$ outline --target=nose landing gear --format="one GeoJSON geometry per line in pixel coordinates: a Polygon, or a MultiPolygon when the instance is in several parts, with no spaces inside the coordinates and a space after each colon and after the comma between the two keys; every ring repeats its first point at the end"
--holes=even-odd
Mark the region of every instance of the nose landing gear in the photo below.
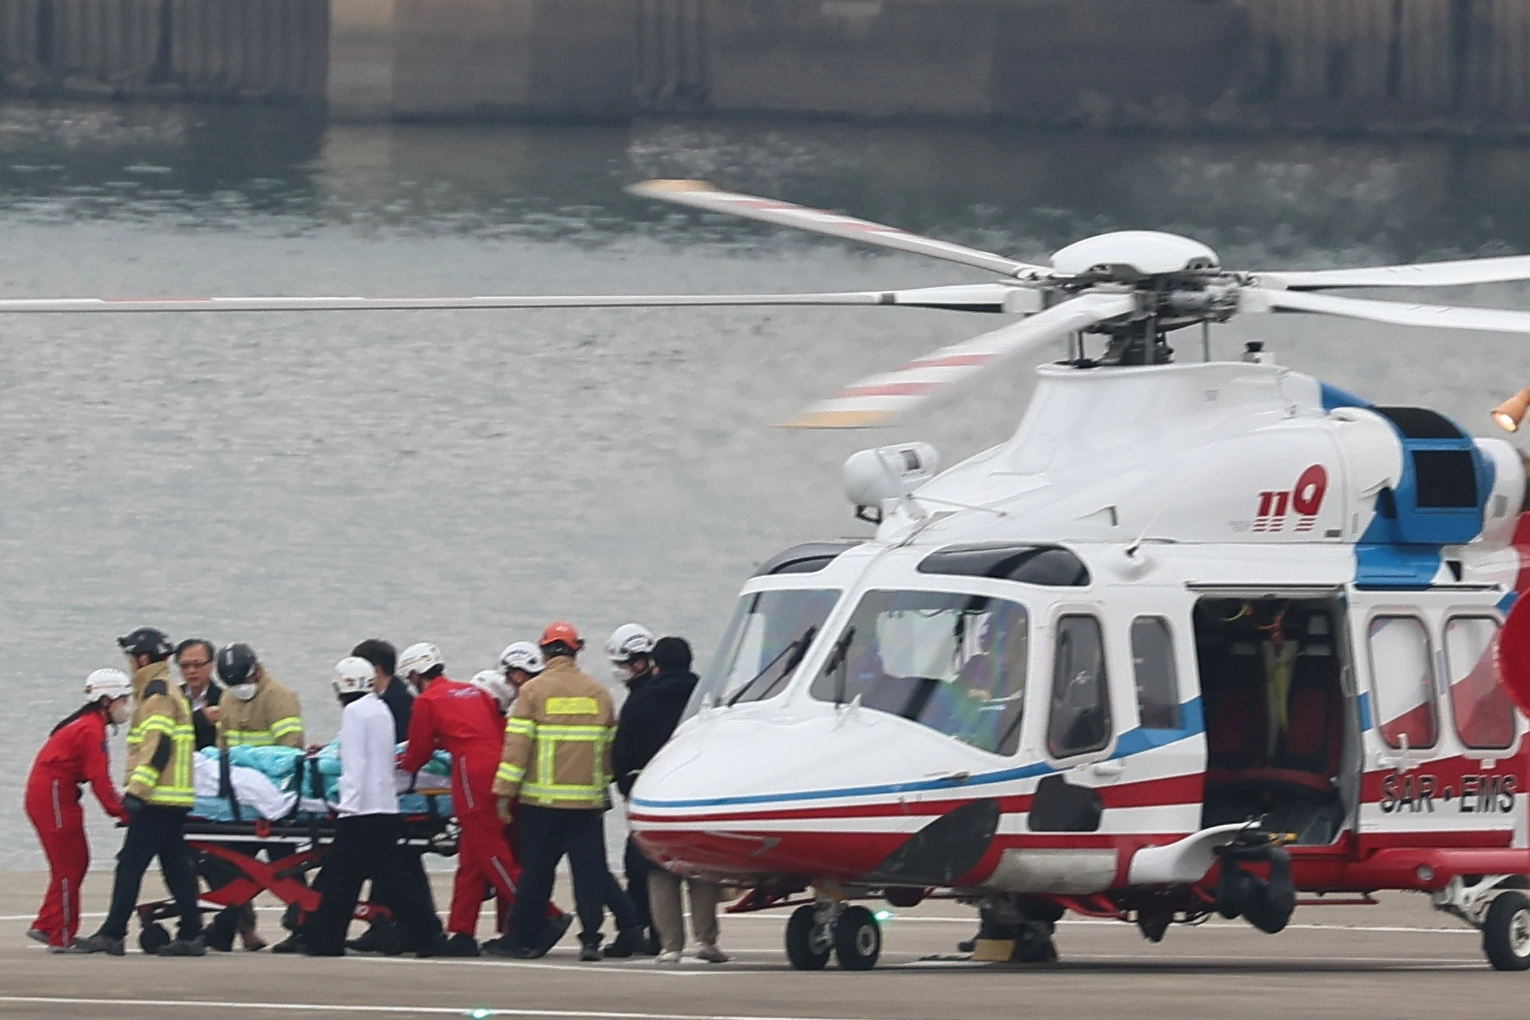
{"type": "Polygon", "coordinates": [[[826,900],[818,903],[798,907],[790,917],[785,934],[786,952],[792,967],[799,970],[819,970],[824,968],[832,951],[843,970],[868,970],[874,967],[880,954],[882,940],[879,923],[872,912],[861,906],[846,906],[840,901],[826,900]]]}

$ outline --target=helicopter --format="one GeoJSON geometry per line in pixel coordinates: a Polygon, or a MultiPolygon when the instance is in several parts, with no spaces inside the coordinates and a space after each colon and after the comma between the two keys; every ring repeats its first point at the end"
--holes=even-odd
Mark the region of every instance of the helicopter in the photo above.
{"type": "MultiPolygon", "coordinates": [[[[746,889],[733,912],[789,908],[785,952],[794,969],[874,968],[883,940],[870,900],[905,908],[936,896],[978,905],[985,920],[980,958],[1028,963],[1056,959],[1055,923],[1066,912],[1134,923],[1150,941],[1216,914],[1278,934],[1299,905],[1370,905],[1377,890],[1411,890],[1481,931],[1485,957],[1498,970],[1530,970],[1530,690],[1530,618],[1509,611],[1530,582],[1528,462],[1503,438],[1477,438],[1430,408],[1382,406],[1276,363],[1255,343],[1236,361],[1211,360],[1209,328],[1241,314],[1305,313],[1409,326],[1530,333],[1530,312],[1398,302],[1323,293],[1331,290],[1445,287],[1530,279],[1530,256],[1318,271],[1229,271],[1206,244],[1165,232],[1120,231],[1080,240],[1038,265],[847,216],[685,181],[650,181],[629,189],[641,196],[924,255],[996,274],[991,282],[895,290],[797,294],[0,300],[0,313],[276,311],[461,308],[845,305],[931,308],[1019,316],[998,328],[845,387],[789,423],[804,428],[873,428],[949,395],[996,366],[1066,341],[1067,358],[1037,368],[1037,385],[1012,438],[942,470],[935,448],[914,442],[862,450],[844,464],[846,496],[870,537],[800,544],[765,561],[748,581],[678,731],[636,780],[627,815],[640,846],[668,869],[746,889]],[[1199,328],[1201,361],[1176,362],[1170,334],[1199,328]]],[[[1528,390],[1494,412],[1511,432],[1527,415],[1528,390]]]]}

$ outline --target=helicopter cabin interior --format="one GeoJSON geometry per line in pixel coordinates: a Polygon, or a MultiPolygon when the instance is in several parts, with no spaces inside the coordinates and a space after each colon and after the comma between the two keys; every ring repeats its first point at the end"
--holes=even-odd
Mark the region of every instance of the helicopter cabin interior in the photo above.
{"type": "Polygon", "coordinates": [[[1194,628],[1207,740],[1207,764],[1203,821],[1204,827],[1262,817],[1267,830],[1290,834],[1298,845],[1332,844],[1344,830],[1357,800],[1360,768],[1359,726],[1354,699],[1346,696],[1345,677],[1350,675],[1343,603],[1335,597],[1249,599],[1209,596],[1197,601],[1194,628]]]}

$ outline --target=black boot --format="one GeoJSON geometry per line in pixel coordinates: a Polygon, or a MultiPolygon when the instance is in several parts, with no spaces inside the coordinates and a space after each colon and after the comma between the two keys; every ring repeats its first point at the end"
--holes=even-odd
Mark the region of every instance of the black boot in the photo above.
{"type": "Polygon", "coordinates": [[[455,933],[448,938],[438,955],[446,957],[480,957],[480,948],[476,940],[470,935],[463,933],[455,933]]]}
{"type": "Polygon", "coordinates": [[[645,930],[641,927],[632,927],[621,931],[616,938],[604,951],[604,956],[608,958],[624,958],[631,957],[642,949],[646,941],[645,930]]]}

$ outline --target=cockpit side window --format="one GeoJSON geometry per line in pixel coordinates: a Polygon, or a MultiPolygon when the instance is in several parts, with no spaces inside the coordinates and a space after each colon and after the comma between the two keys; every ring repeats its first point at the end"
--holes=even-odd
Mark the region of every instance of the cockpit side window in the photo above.
{"type": "Polygon", "coordinates": [[[1093,615],[1063,615],[1057,622],[1053,683],[1047,734],[1048,750],[1052,757],[1060,759],[1103,749],[1110,741],[1111,719],[1106,668],[1100,623],[1093,615]]]}
{"type": "Polygon", "coordinates": [[[694,714],[706,698],[719,705],[766,700],[782,693],[820,631],[841,594],[838,590],[774,590],[744,594],[702,682],[698,684],[685,714],[694,714]]]}
{"type": "Polygon", "coordinates": [[[1010,601],[978,595],[936,592],[875,590],[866,593],[830,651],[810,690],[815,699],[843,704],[859,698],[863,707],[904,717],[991,753],[1011,755],[1018,745],[1025,697],[1028,650],[1028,616],[1023,606],[1010,601]]]}

